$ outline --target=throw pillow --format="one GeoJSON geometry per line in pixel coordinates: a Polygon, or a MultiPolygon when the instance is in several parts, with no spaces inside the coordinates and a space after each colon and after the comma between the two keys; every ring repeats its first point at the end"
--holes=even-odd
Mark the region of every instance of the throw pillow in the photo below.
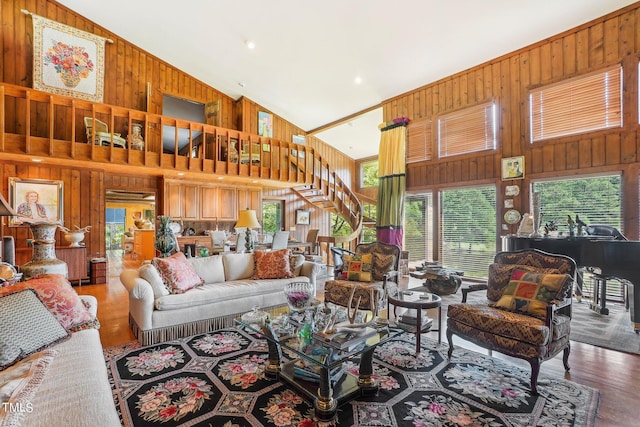
{"type": "Polygon", "coordinates": [[[221,255],[214,255],[216,256],[200,257],[196,257],[188,258],[188,260],[191,264],[196,272],[203,280],[205,284],[216,283],[220,283],[225,281],[225,273],[221,255]]]}
{"type": "Polygon", "coordinates": [[[156,267],[152,264],[144,264],[138,268],[138,273],[140,277],[150,283],[154,294],[154,297],[157,298],[161,296],[165,296],[170,294],[169,290],[166,286],[161,276],[156,267]]]}
{"type": "Polygon", "coordinates": [[[346,280],[364,282],[371,282],[372,278],[371,272],[372,268],[372,254],[363,254],[361,255],[344,255],[343,258],[344,264],[341,277],[342,280],[346,280]]]}
{"type": "Polygon", "coordinates": [[[300,254],[295,254],[290,256],[290,264],[291,270],[294,275],[295,276],[299,276],[303,265],[305,261],[306,260],[304,255],[300,254]]]}
{"type": "Polygon", "coordinates": [[[183,293],[195,287],[200,286],[205,282],[201,279],[188,261],[183,252],[178,252],[166,258],[154,258],[152,264],[156,267],[169,291],[173,294],[183,293]]]}
{"type": "Polygon", "coordinates": [[[292,278],[296,276],[291,271],[290,264],[289,249],[282,249],[281,250],[269,251],[262,251],[258,250],[254,251],[255,263],[255,269],[253,279],[271,279],[292,278]]]}
{"type": "Polygon", "coordinates": [[[496,307],[544,319],[546,315],[546,306],[550,301],[560,298],[566,285],[570,279],[570,275],[564,274],[536,273],[526,271],[516,268],[513,272],[509,283],[505,289],[503,295],[496,304],[496,307]]]}
{"type": "Polygon", "coordinates": [[[554,268],[541,268],[528,265],[491,263],[489,267],[487,299],[492,302],[498,301],[502,295],[511,278],[512,274],[515,269],[531,272],[560,274],[560,271],[554,268]]]}
{"type": "Polygon", "coordinates": [[[32,289],[25,289],[16,292],[3,295],[0,300],[0,343],[14,355],[16,347],[20,350],[20,354],[12,360],[5,360],[5,365],[0,366],[0,371],[21,359],[69,337],[70,333],[65,329],[39,298],[36,292],[32,289]]]}
{"type": "Polygon", "coordinates": [[[234,253],[223,255],[223,262],[225,274],[225,281],[231,281],[249,279],[253,276],[255,266],[254,255],[253,253],[234,253]]]}
{"type": "Polygon", "coordinates": [[[44,274],[16,284],[10,287],[0,288],[0,295],[11,293],[21,290],[27,289],[31,289],[35,290],[39,297],[64,328],[68,330],[88,324],[92,323],[95,318],[86,308],[78,295],[64,276],[57,274],[44,274]]]}

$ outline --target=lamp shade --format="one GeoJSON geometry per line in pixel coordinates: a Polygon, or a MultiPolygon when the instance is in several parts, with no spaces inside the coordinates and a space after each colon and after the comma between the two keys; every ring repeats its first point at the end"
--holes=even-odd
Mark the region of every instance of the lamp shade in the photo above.
{"type": "Polygon", "coordinates": [[[238,220],[234,228],[260,228],[261,226],[257,218],[256,211],[254,210],[247,209],[239,211],[238,220]]]}
{"type": "Polygon", "coordinates": [[[2,195],[0,193],[0,216],[17,216],[17,214],[9,205],[2,195]]]}

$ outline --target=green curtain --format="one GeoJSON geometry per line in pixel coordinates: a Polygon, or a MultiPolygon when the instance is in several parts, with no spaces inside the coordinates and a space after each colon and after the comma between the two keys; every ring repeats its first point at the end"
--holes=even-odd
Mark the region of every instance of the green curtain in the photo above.
{"type": "Polygon", "coordinates": [[[397,245],[402,247],[403,235],[403,230],[402,226],[404,213],[404,201],[406,185],[406,160],[405,156],[406,146],[406,129],[407,119],[401,117],[390,124],[386,123],[380,126],[381,130],[381,136],[378,161],[379,165],[379,175],[376,230],[378,241],[397,245]]]}

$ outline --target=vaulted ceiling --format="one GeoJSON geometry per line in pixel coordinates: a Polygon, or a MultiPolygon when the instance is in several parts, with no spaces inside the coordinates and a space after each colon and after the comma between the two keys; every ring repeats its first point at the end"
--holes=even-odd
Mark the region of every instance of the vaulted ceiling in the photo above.
{"type": "MultiPolygon", "coordinates": [[[[307,131],[313,131],[379,104],[385,100],[549,37],[631,4],[632,0],[545,0],[529,1],[497,0],[325,0],[321,1],[287,0],[264,1],[250,0],[191,0],[179,2],[172,0],[57,0],[62,4],[154,55],[234,98],[245,96],[307,131]],[[252,50],[247,47],[248,41],[256,44],[252,50]]],[[[356,159],[376,154],[379,137],[377,126],[383,118],[379,109],[319,133],[320,138],[356,159]]]]}

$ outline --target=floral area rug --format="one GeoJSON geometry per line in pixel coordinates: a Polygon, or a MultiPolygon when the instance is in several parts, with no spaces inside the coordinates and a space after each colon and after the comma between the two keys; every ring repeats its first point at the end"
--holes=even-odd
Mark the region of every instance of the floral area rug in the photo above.
{"type": "MultiPolygon", "coordinates": [[[[450,362],[446,358],[447,346],[422,337],[423,351],[415,357],[415,335],[406,333],[378,347],[374,359],[374,376],[381,386],[376,396],[356,399],[341,406],[335,419],[329,422],[319,422],[313,415],[313,403],[304,399],[292,388],[281,381],[266,379],[264,372],[268,358],[266,341],[239,329],[232,328],[151,346],[136,348],[130,347],[118,354],[105,354],[115,402],[124,426],[208,426],[223,427],[266,426],[417,426],[594,426],[599,400],[599,391],[563,379],[540,376],[538,397],[529,393],[529,372],[506,362],[457,347],[450,362]]],[[[358,360],[347,361],[347,375],[358,375],[358,360]]]]}

